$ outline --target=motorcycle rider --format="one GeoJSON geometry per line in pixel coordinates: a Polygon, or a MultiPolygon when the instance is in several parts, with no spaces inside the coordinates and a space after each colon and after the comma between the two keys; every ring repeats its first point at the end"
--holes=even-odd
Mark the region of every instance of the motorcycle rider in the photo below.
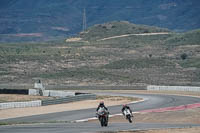
{"type": "Polygon", "coordinates": [[[109,114],[107,107],[106,108],[103,101],[101,101],[98,106],[96,110],[96,114],[99,114],[97,113],[100,108],[104,108],[108,113],[109,114]]]}
{"type": "Polygon", "coordinates": [[[99,109],[101,108],[105,108],[106,110],[107,111],[108,111],[107,106],[106,108],[103,101],[101,101],[98,106],[96,110],[98,112],[99,109]]]}
{"type": "Polygon", "coordinates": [[[125,115],[124,112],[125,108],[126,109],[130,110],[131,116],[134,116],[132,114],[132,110],[130,108],[127,104],[124,104],[121,110],[123,115],[125,115]]]}

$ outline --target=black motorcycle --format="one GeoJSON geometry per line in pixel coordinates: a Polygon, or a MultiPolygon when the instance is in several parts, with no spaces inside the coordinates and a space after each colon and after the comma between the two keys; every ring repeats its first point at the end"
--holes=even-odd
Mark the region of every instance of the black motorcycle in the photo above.
{"type": "Polygon", "coordinates": [[[97,113],[98,118],[102,127],[104,126],[108,126],[108,122],[109,112],[104,108],[100,108],[97,113]]]}

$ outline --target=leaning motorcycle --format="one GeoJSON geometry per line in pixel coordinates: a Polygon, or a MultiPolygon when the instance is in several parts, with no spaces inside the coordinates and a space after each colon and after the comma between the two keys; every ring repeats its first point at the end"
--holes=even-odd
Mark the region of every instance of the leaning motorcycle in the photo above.
{"type": "Polygon", "coordinates": [[[130,123],[132,123],[132,116],[133,118],[131,111],[129,109],[125,109],[123,112],[123,113],[125,117],[129,122],[130,123]]]}
{"type": "Polygon", "coordinates": [[[109,125],[108,124],[108,118],[109,112],[104,108],[100,108],[97,113],[98,118],[102,127],[105,126],[109,125]]]}

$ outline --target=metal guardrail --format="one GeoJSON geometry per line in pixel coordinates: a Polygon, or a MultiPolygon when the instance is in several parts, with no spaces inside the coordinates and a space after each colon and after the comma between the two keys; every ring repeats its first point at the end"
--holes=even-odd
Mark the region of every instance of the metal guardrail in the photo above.
{"type": "Polygon", "coordinates": [[[91,100],[96,99],[96,95],[92,94],[80,94],[82,95],[70,96],[62,98],[53,99],[49,100],[42,100],[42,106],[44,106],[56,104],[68,103],[71,102],[85,100],[91,100]]]}
{"type": "Polygon", "coordinates": [[[149,85],[151,86],[147,86],[147,90],[151,90],[166,91],[179,91],[194,92],[200,92],[200,87],[185,86],[161,86],[149,85]]]}
{"type": "Polygon", "coordinates": [[[31,107],[37,107],[41,106],[41,100],[35,100],[37,101],[33,101],[21,102],[12,102],[4,103],[0,103],[0,109],[5,109],[16,108],[31,107]]]}
{"type": "Polygon", "coordinates": [[[97,85],[85,86],[81,86],[65,85],[60,85],[62,86],[54,85],[47,85],[45,86],[46,88],[51,90],[51,89],[55,90],[53,89],[63,90],[61,89],[68,90],[146,90],[146,85],[123,85],[125,86],[121,85],[97,85]]]}
{"type": "Polygon", "coordinates": [[[46,100],[28,101],[30,102],[12,102],[4,103],[0,103],[0,109],[18,108],[29,107],[35,107],[44,106],[56,104],[59,104],[72,102],[84,100],[91,100],[96,99],[96,95],[94,94],[82,94],[74,96],[69,96],[67,97],[54,99],[46,100]]]}

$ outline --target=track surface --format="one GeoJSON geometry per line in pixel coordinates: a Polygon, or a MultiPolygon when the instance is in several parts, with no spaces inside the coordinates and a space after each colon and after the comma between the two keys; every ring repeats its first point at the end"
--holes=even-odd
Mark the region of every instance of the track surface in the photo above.
{"type": "Polygon", "coordinates": [[[183,125],[177,124],[149,124],[139,123],[132,125],[134,124],[124,123],[112,123],[107,127],[100,127],[99,123],[75,123],[63,124],[59,123],[61,124],[45,124],[27,125],[10,126],[6,126],[0,127],[0,132],[3,133],[81,133],[92,133],[96,132],[105,131],[105,133],[109,131],[113,131],[130,130],[139,130],[141,129],[146,130],[154,128],[164,128],[168,127],[173,128],[180,127],[184,128],[185,127],[194,127],[199,125],[189,124],[181,124],[183,125]]]}
{"type": "MultiPolygon", "coordinates": [[[[3,133],[14,133],[37,132],[41,133],[54,132],[60,133],[65,132],[71,132],[69,133],[78,132],[85,132],[108,131],[115,131],[133,129],[140,129],[163,128],[168,128],[181,127],[196,126],[198,125],[190,124],[186,124],[182,125],[178,124],[149,124],[139,123],[135,124],[121,123],[110,123],[108,127],[104,128],[100,127],[99,123],[89,123],[83,122],[85,123],[65,123],[43,124],[33,124],[29,125],[7,126],[0,126],[0,132],[3,133]]],[[[134,111],[140,111],[150,109],[161,108],[175,106],[191,104],[200,102],[200,98],[181,96],[170,95],[148,94],[129,94],[109,93],[99,93],[97,94],[104,95],[115,95],[135,97],[139,97],[144,99],[145,101],[140,103],[130,104],[130,108],[134,108],[134,111]]],[[[10,119],[5,120],[1,120],[0,122],[42,122],[63,121],[67,122],[94,117],[95,113],[95,109],[86,109],[84,110],[70,111],[55,113],[40,115],[25,117],[10,119]]],[[[122,106],[113,106],[108,108],[111,114],[115,114],[120,113],[121,107],[122,106]]]]}

